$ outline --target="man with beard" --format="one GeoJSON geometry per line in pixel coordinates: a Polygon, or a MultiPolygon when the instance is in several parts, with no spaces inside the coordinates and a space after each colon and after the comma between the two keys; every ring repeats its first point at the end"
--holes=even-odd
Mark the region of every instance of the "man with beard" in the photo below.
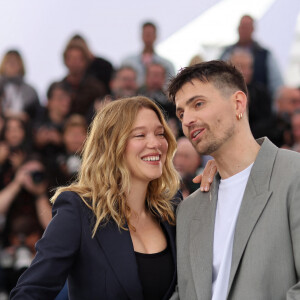
{"type": "Polygon", "coordinates": [[[221,61],[209,61],[185,68],[174,78],[169,87],[170,98],[176,105],[176,113],[182,124],[183,131],[200,154],[209,154],[214,158],[218,171],[214,179],[209,193],[203,192],[199,189],[184,200],[177,211],[177,238],[178,292],[171,299],[188,299],[215,300],[230,299],[234,300],[273,299],[300,299],[300,293],[300,155],[295,152],[279,149],[266,138],[255,140],[249,126],[247,111],[247,89],[242,74],[233,66],[221,61]]]}

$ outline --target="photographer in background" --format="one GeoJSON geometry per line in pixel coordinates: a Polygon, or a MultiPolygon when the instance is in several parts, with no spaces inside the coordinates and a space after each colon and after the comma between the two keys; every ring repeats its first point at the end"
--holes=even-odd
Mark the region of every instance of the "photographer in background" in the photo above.
{"type": "Polygon", "coordinates": [[[47,94],[47,98],[48,100],[46,106],[42,108],[39,115],[36,119],[34,125],[34,139],[35,145],[38,151],[44,155],[51,155],[51,153],[56,151],[56,147],[61,147],[62,141],[62,133],[65,122],[68,117],[70,113],[71,103],[71,91],[65,83],[61,82],[53,82],[48,89],[47,94]]]}
{"type": "Polygon", "coordinates": [[[35,253],[34,245],[41,237],[45,228],[51,219],[51,209],[47,192],[48,182],[44,166],[37,156],[32,156],[25,161],[16,171],[13,178],[10,183],[0,191],[0,214],[5,217],[5,224],[3,232],[0,266],[4,271],[5,286],[8,293],[15,284],[20,275],[29,265],[35,253]]]}
{"type": "Polygon", "coordinates": [[[27,123],[19,116],[15,116],[13,117],[5,118],[4,123],[3,130],[0,137],[0,190],[7,186],[7,185],[12,179],[16,171],[26,158],[27,153],[31,152],[31,141],[27,123]]]}
{"type": "MultiPolygon", "coordinates": [[[[51,173],[58,155],[63,149],[63,129],[70,112],[71,102],[71,97],[69,88],[62,82],[53,82],[49,87],[47,93],[47,105],[41,111],[38,118],[35,120],[33,134],[34,149],[43,157],[43,161],[45,162],[47,171],[51,173]]],[[[54,169],[54,177],[56,171],[54,169]]]]}
{"type": "Polygon", "coordinates": [[[81,164],[81,153],[84,142],[86,137],[88,126],[85,119],[81,116],[76,114],[70,116],[66,122],[63,131],[63,142],[64,150],[57,156],[56,165],[57,169],[52,170],[52,182],[54,178],[57,183],[56,186],[61,185],[65,185],[75,178],[81,164]]]}

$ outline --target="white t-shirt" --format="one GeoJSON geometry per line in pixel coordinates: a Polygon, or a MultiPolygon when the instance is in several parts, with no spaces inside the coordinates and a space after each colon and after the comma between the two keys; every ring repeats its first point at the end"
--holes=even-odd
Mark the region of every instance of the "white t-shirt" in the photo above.
{"type": "Polygon", "coordinates": [[[214,234],[213,257],[213,270],[212,293],[212,300],[225,300],[227,295],[227,294],[232,257],[233,244],[235,228],[244,193],[253,163],[250,166],[235,175],[223,180],[221,179],[218,192],[218,198],[215,221],[214,234]]]}

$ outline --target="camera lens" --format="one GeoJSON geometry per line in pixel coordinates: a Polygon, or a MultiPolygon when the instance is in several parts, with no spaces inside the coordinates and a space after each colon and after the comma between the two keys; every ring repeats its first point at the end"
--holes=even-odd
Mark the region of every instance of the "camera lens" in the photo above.
{"type": "Polygon", "coordinates": [[[32,173],[31,171],[31,176],[34,183],[37,184],[38,184],[44,181],[46,176],[45,177],[45,172],[41,171],[33,171],[32,173]]]}

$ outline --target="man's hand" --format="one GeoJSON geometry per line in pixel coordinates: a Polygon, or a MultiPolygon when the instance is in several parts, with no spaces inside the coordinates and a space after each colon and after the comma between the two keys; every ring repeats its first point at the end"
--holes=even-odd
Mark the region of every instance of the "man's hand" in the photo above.
{"type": "Polygon", "coordinates": [[[206,165],[204,170],[203,173],[195,177],[193,180],[194,183],[201,183],[200,188],[200,190],[203,192],[208,192],[213,181],[214,175],[216,174],[217,170],[216,164],[214,160],[209,160],[206,165]]]}

